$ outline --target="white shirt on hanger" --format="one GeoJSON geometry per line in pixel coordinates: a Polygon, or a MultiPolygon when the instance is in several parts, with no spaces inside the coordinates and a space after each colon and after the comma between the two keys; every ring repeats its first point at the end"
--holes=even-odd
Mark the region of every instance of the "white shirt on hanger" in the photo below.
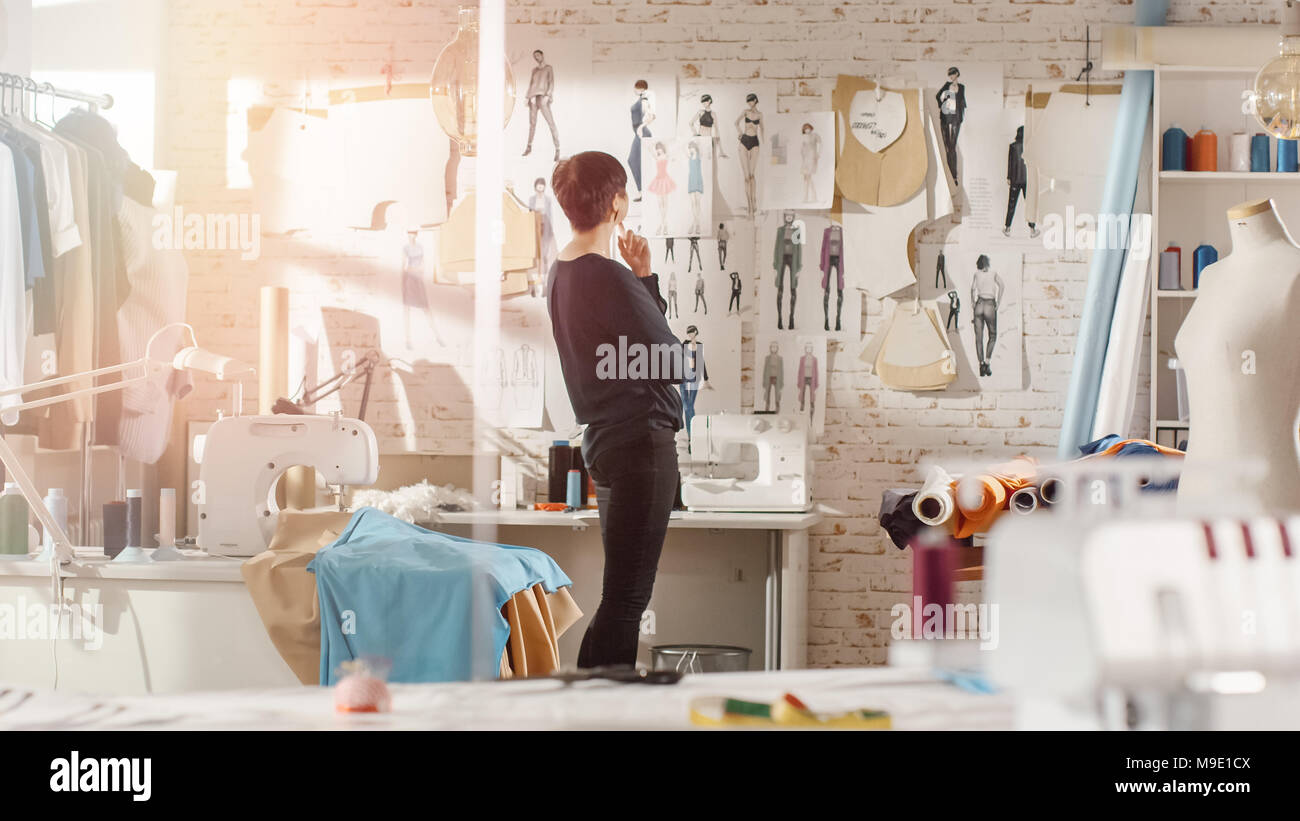
{"type": "MultiPolygon", "coordinates": [[[[23,383],[27,333],[24,264],[19,216],[19,203],[16,177],[14,171],[12,152],[7,145],[0,143],[0,390],[20,387],[23,383]]],[[[20,395],[0,396],[0,421],[5,425],[17,424],[18,414],[10,409],[23,401],[20,395]]]]}

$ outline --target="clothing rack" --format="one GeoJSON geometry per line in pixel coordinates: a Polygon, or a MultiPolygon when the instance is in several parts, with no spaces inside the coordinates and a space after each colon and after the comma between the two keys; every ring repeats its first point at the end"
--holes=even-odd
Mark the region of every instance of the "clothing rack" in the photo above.
{"type": "Polygon", "coordinates": [[[0,89],[13,89],[25,92],[30,92],[83,102],[91,105],[93,109],[108,109],[112,107],[114,102],[113,97],[107,94],[93,94],[74,90],[58,88],[47,82],[39,83],[27,76],[0,72],[0,89]]]}

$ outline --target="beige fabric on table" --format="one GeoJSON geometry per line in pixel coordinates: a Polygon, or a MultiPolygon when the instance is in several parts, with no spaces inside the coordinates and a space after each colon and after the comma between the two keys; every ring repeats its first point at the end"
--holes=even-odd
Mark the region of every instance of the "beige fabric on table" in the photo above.
{"type": "MultiPolygon", "coordinates": [[[[277,527],[268,549],[244,563],[240,571],[274,647],[303,684],[314,685],[320,681],[320,614],[315,578],[306,568],[319,549],[335,541],[351,519],[351,513],[291,511],[280,511],[277,527]]],[[[558,638],[583,616],[566,587],[548,595],[540,584],[514,595],[502,610],[510,628],[510,636],[501,661],[501,679],[550,674],[560,669],[558,638]]]]}

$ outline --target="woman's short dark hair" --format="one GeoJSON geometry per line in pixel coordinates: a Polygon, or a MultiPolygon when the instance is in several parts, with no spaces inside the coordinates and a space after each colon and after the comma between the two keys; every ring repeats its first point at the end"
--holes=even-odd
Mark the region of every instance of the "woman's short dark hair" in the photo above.
{"type": "Polygon", "coordinates": [[[979,270],[984,271],[989,270],[990,261],[987,255],[982,254],[978,256],[976,265],[979,270]]]}
{"type": "Polygon", "coordinates": [[[612,208],[615,196],[626,191],[627,175],[620,161],[605,152],[585,151],[560,161],[554,169],[551,184],[552,191],[575,231],[590,230],[603,222],[612,208]]]}
{"type": "Polygon", "coordinates": [[[634,90],[648,90],[648,83],[643,79],[635,81],[634,86],[634,90]]]}
{"type": "Polygon", "coordinates": [[[702,103],[711,103],[713,100],[710,94],[705,94],[701,96],[700,101],[702,103]]]}
{"type": "Polygon", "coordinates": [[[757,103],[758,99],[757,94],[751,93],[746,96],[746,102],[753,103],[757,103]]]}

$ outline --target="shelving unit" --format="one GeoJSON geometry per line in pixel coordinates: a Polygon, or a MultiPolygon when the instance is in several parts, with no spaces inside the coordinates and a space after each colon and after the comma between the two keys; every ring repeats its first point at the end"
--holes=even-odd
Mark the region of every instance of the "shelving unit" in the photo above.
{"type": "MultiPolygon", "coordinates": [[[[1218,171],[1214,172],[1160,171],[1162,134],[1176,124],[1190,136],[1203,127],[1218,134],[1218,169],[1229,169],[1230,136],[1237,131],[1255,134],[1261,130],[1252,116],[1243,111],[1243,93],[1251,88],[1259,66],[1155,66],[1154,75],[1151,200],[1153,240],[1149,275],[1151,352],[1150,439],[1167,445],[1191,435],[1191,421],[1178,419],[1176,374],[1167,367],[1168,358],[1175,357],[1176,334],[1194,304],[1197,292],[1193,288],[1193,250],[1202,243],[1214,246],[1221,259],[1232,253],[1225,212],[1231,206],[1250,199],[1273,198],[1283,218],[1293,225],[1300,225],[1300,173],[1218,171]],[[1184,290],[1167,290],[1158,288],[1159,255],[1172,242],[1182,249],[1181,283],[1184,290]]],[[[1271,163],[1276,164],[1276,140],[1271,140],[1271,163]]]]}

